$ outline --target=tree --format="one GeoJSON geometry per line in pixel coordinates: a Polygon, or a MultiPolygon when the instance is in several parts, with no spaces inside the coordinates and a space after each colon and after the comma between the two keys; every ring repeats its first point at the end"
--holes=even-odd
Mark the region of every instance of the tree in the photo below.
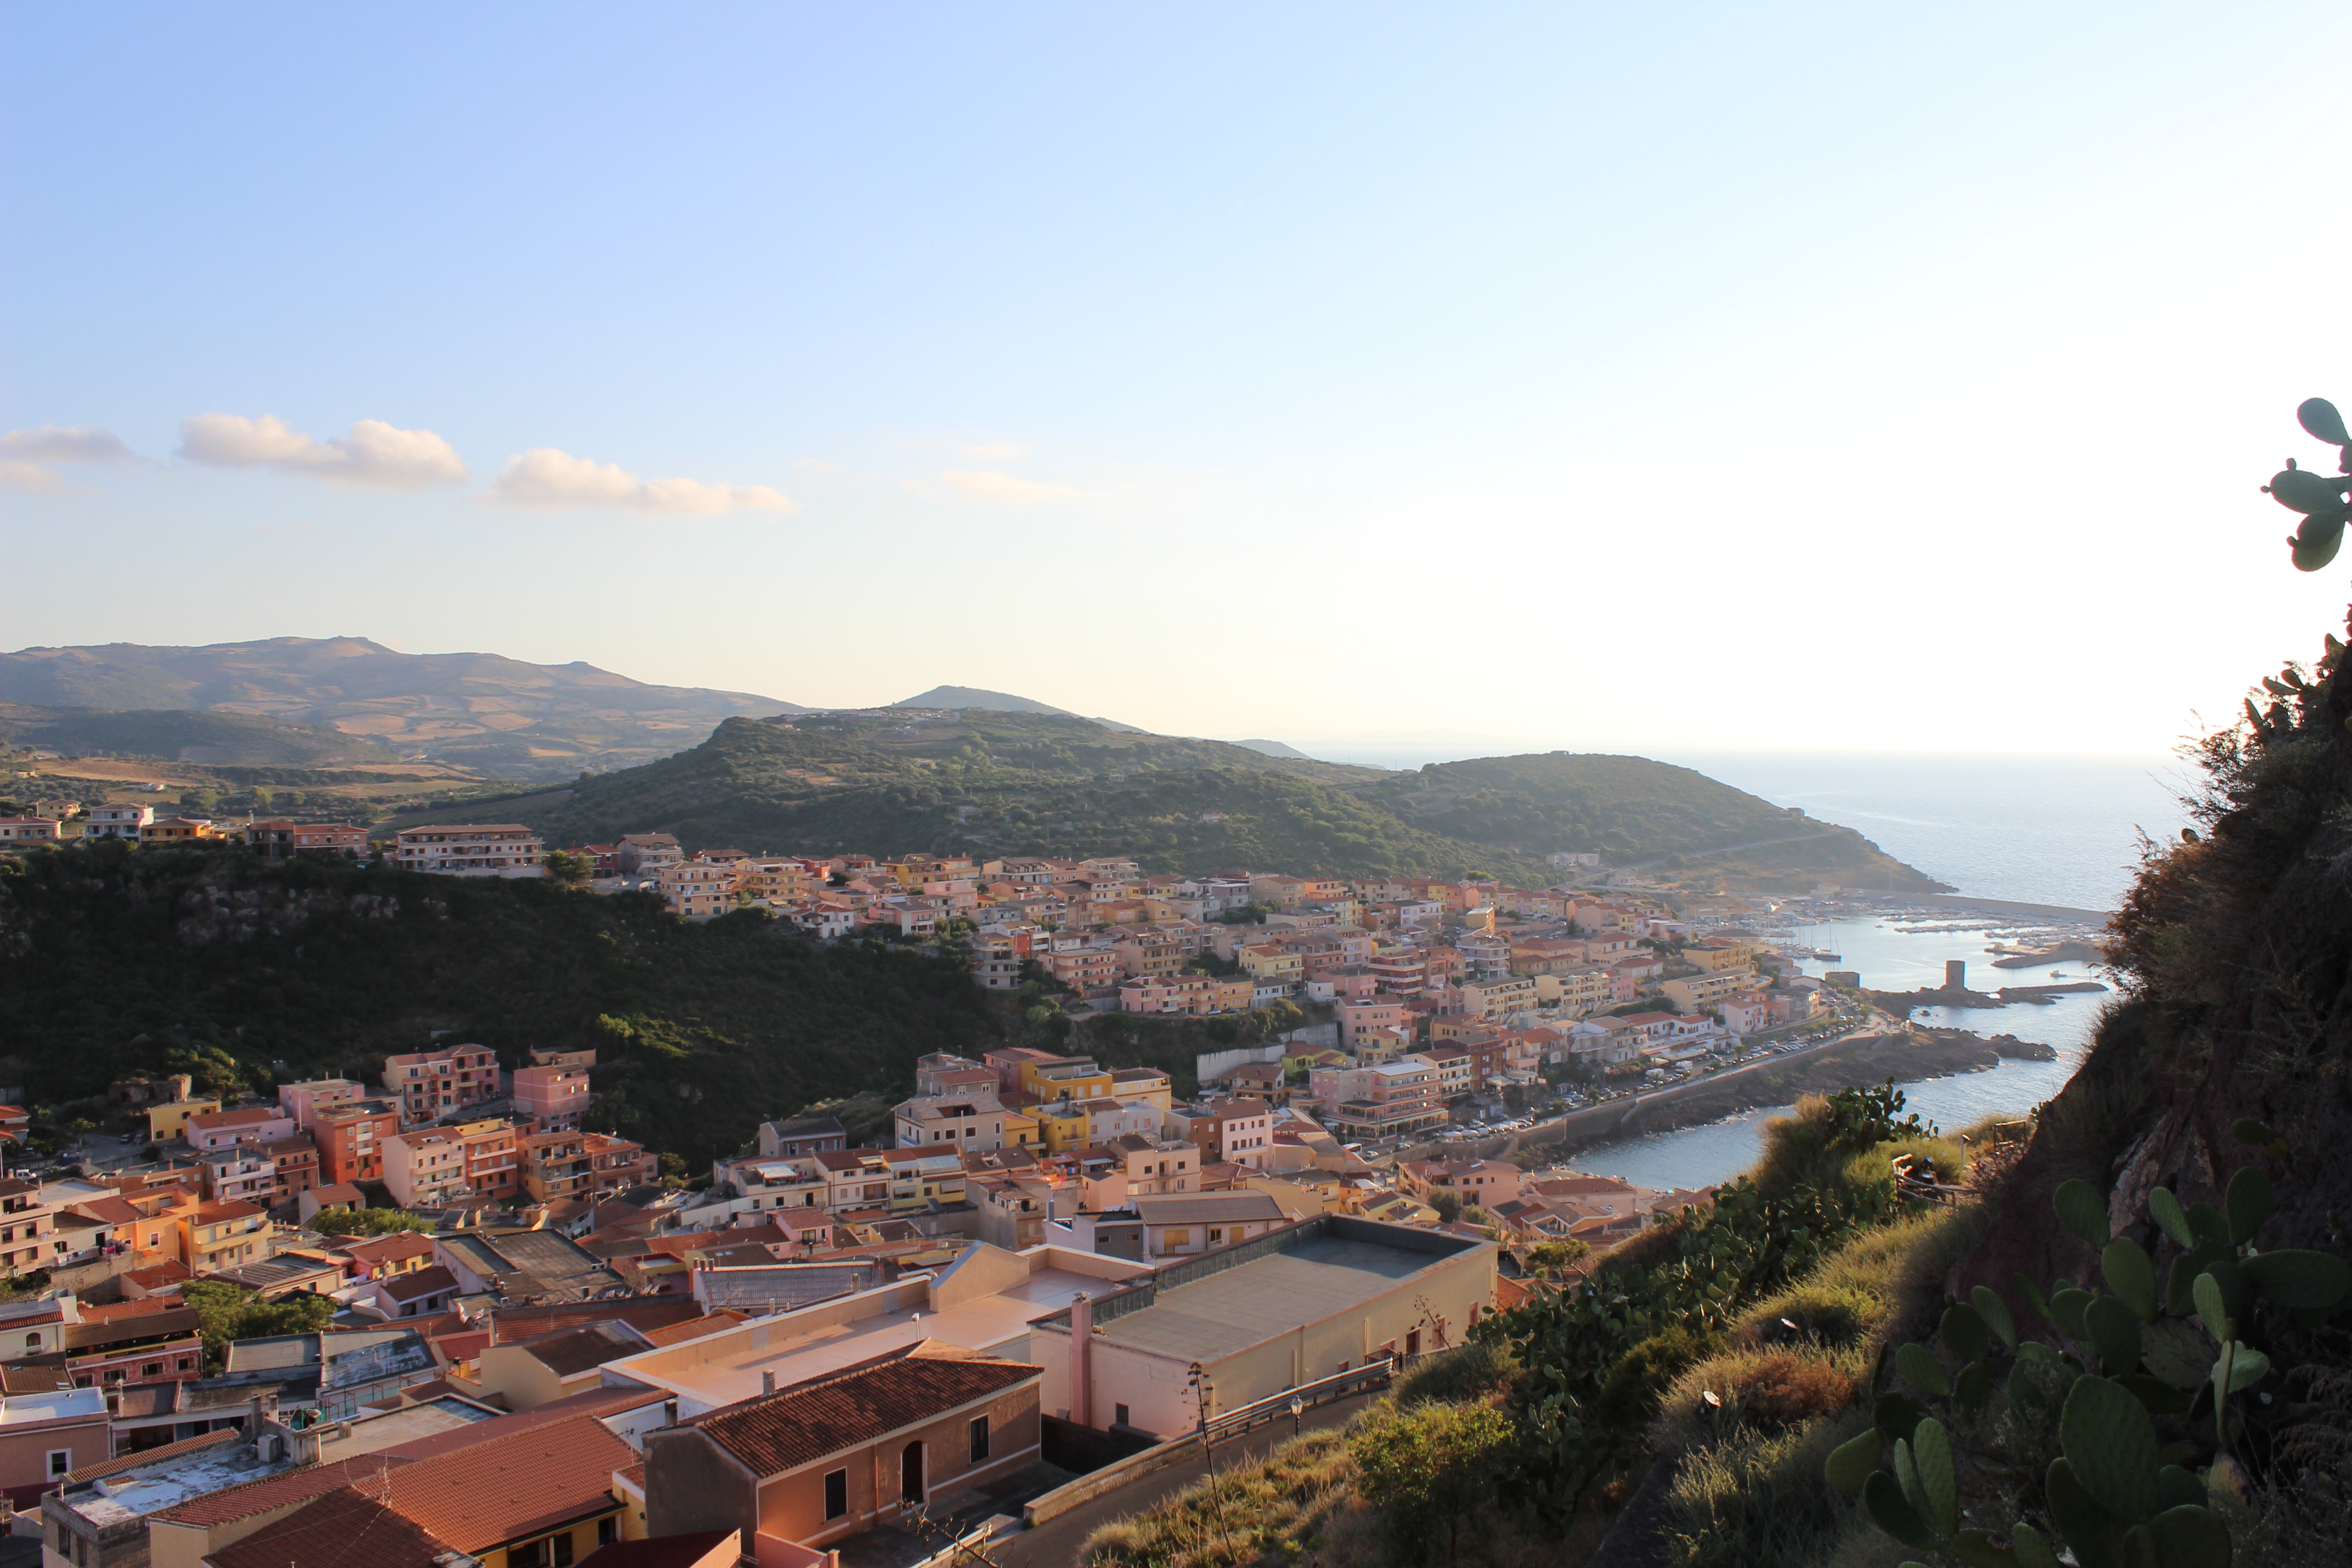
{"type": "Polygon", "coordinates": [[[432,1222],[422,1215],[404,1210],[380,1208],[353,1209],[338,1205],[320,1209],[310,1223],[310,1228],[323,1236],[347,1236],[375,1237],[402,1232],[432,1232],[432,1222]]]}
{"type": "Polygon", "coordinates": [[[1448,1190],[1433,1188],[1428,1200],[1430,1206],[1436,1210],[1444,1223],[1451,1224],[1460,1217],[1464,1206],[1458,1194],[1448,1190]]]}
{"type": "Polygon", "coordinates": [[[1541,1242],[1528,1251],[1526,1261],[1529,1270],[1539,1277],[1552,1277],[1590,1254],[1590,1246],[1580,1238],[1561,1239],[1541,1242]]]}
{"type": "Polygon", "coordinates": [[[595,867],[592,858],[583,853],[551,848],[544,851],[541,861],[543,869],[549,878],[565,886],[577,886],[589,880],[595,867]]]}
{"type": "Polygon", "coordinates": [[[1363,1497],[1386,1510],[1385,1528],[1393,1556],[1401,1562],[1427,1563],[1434,1559],[1433,1548],[1442,1541],[1447,1563],[1457,1562],[1463,1525],[1481,1513],[1491,1500],[1501,1452],[1510,1437],[1510,1421],[1501,1411],[1482,1404],[1456,1405],[1433,1403],[1369,1423],[1350,1443],[1363,1497]]]}
{"type": "Polygon", "coordinates": [[[226,1347],[233,1341],[319,1331],[331,1320],[336,1307],[332,1299],[319,1294],[299,1293],[274,1302],[222,1280],[197,1280],[182,1287],[182,1300],[198,1312],[198,1332],[205,1348],[208,1372],[218,1373],[224,1365],[226,1347]]]}

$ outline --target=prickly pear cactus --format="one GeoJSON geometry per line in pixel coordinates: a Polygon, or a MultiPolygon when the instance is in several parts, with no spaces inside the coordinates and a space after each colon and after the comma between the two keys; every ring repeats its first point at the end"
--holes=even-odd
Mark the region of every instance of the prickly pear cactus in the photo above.
{"type": "MultiPolygon", "coordinates": [[[[2145,1247],[2110,1233],[2106,1198],[2085,1182],[2065,1183],[2053,1197],[2058,1219],[2098,1254],[2104,1289],[2061,1280],[2046,1293],[2021,1275],[2011,1278],[2016,1298],[2055,1333],[2029,1338],[2007,1300],[1984,1286],[1945,1309],[1934,1343],[1900,1343],[1882,1358],[1871,1428],[1832,1452],[1824,1470],[1832,1488],[1859,1494],[1874,1523],[1908,1546],[1948,1553],[1977,1568],[2056,1568],[2062,1544],[2082,1568],[2229,1568],[2232,1542],[2194,1466],[2226,1455],[2244,1429],[2243,1401],[2271,1373],[2267,1352],[2248,1339],[2259,1301],[2284,1310],[2299,1326],[2315,1327],[2352,1305],[2352,1264],[2330,1253],[2256,1247],[2273,1200],[2268,1173],[2252,1164],[2232,1175],[2221,1206],[2184,1204],[2165,1188],[2149,1194],[2148,1216],[2179,1251],[2162,1279],[2145,1247]],[[1989,1530],[1966,1521],[1953,1432],[1982,1428],[1996,1392],[2010,1408],[2045,1419],[2055,1409],[2058,1452],[2042,1478],[2039,1517],[1989,1530]]],[[[2285,1141],[2259,1122],[2241,1121],[2235,1134],[2291,1170],[2285,1141]]],[[[2343,430],[2330,405],[2305,405],[2306,428],[2343,430]]]]}

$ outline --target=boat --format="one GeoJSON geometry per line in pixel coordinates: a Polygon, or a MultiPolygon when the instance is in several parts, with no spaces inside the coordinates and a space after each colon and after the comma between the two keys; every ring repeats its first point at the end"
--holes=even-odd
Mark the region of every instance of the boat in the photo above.
{"type": "Polygon", "coordinates": [[[1827,963],[1843,963],[1842,954],[1817,950],[1814,955],[1817,961],[1827,963]]]}

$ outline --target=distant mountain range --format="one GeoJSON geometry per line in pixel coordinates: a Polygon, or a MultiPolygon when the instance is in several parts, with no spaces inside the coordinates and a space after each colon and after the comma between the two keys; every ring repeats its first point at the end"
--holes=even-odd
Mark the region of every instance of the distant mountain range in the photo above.
{"type": "Polygon", "coordinates": [[[113,710],[0,702],[0,743],[72,756],[138,757],[210,764],[318,768],[368,766],[399,763],[400,754],[380,742],[327,728],[246,713],[194,710],[113,710]]]}
{"type": "MultiPolygon", "coordinates": [[[[44,708],[110,710],[152,716],[161,710],[204,710],[299,723],[336,731],[377,757],[425,758],[506,776],[570,776],[585,768],[625,767],[651,761],[703,741],[724,718],[807,711],[799,705],[756,694],[649,685],[580,662],[547,667],[486,653],[406,655],[362,637],[283,638],[185,647],[121,644],[70,647],[36,647],[0,655],[0,701],[44,708]]],[[[219,742],[190,731],[182,739],[158,731],[152,754],[180,758],[188,745],[209,748],[219,742]]],[[[131,751],[90,740],[89,750],[131,751]]]]}

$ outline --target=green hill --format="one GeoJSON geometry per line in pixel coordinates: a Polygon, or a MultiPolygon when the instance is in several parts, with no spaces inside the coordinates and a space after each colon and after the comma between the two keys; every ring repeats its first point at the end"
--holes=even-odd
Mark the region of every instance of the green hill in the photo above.
{"type": "Polygon", "coordinates": [[[113,1078],[162,1069],[174,1053],[225,1052],[256,1086],[280,1061],[289,1079],[347,1072],[372,1081],[384,1054],[424,1048],[436,1028],[494,1047],[511,1068],[530,1047],[595,1046],[602,1058],[593,1079],[610,1124],[697,1163],[749,1137],[760,1120],[837,1094],[904,1092],[921,1053],[985,1049],[998,1029],[982,994],[954,962],[874,943],[815,944],[760,916],[739,916],[699,926],[678,922],[646,895],[596,898],[543,883],[478,882],[344,866],[262,862],[236,854],[107,846],[0,859],[0,1077],[44,1106],[102,1092],[113,1078]]]}
{"type": "Polygon", "coordinates": [[[725,722],[703,744],[643,767],[582,780],[568,795],[515,809],[561,843],[607,841],[625,831],[672,831],[689,846],[810,854],[960,847],[993,856],[1130,854],[1154,872],[1253,866],[1331,875],[1491,875],[1549,880],[1558,874],[1543,857],[1559,850],[1597,850],[1621,864],[1682,856],[1711,875],[1925,890],[1939,886],[1848,830],[1805,820],[1689,770],[1632,757],[1535,756],[1454,763],[1405,773],[1276,755],[1225,742],[1112,731],[1075,716],[971,710],[918,721],[887,711],[725,722]]]}
{"type": "Polygon", "coordinates": [[[397,762],[398,753],[377,741],[330,729],[246,713],[190,710],[105,710],[0,702],[0,744],[56,752],[65,756],[112,756],[154,758],[246,767],[334,767],[397,762]]]}

